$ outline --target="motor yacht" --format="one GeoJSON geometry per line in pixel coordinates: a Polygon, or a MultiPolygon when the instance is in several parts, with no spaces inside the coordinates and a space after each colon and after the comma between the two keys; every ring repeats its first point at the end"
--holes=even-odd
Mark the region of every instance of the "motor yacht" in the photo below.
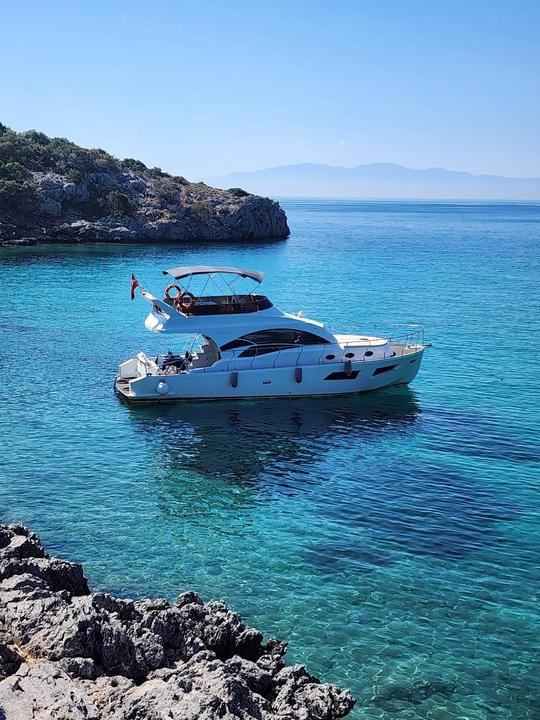
{"type": "Polygon", "coordinates": [[[132,276],[132,299],[136,290],[152,306],[144,324],[151,332],[173,336],[185,336],[182,351],[151,354],[140,351],[120,365],[115,387],[121,397],[131,402],[138,402],[340,395],[370,391],[385,387],[410,383],[418,373],[425,347],[422,327],[418,325],[399,325],[387,336],[334,332],[322,323],[305,317],[302,312],[292,314],[279,309],[265,296],[256,292],[264,277],[262,272],[231,267],[190,266],[167,269],[162,273],[170,278],[162,298],[152,294],[132,276]],[[248,293],[238,291],[237,280],[255,282],[257,287],[248,293]],[[190,291],[192,279],[204,279],[204,288],[196,293],[190,291]],[[225,284],[225,293],[207,294],[208,285],[219,287],[218,280],[225,284]]]}

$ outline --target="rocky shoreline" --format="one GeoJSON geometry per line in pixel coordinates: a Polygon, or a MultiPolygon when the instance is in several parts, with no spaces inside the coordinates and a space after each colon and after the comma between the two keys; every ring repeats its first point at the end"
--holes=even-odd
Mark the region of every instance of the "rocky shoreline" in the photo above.
{"type": "Polygon", "coordinates": [[[0,246],[34,245],[44,243],[187,243],[195,241],[251,241],[286,238],[289,232],[286,215],[278,203],[268,198],[253,195],[240,188],[217,189],[200,182],[190,182],[182,176],[172,175],[131,158],[119,160],[103,150],[83,148],[63,138],[51,138],[40,132],[32,131],[18,133],[0,124],[0,246]]]}
{"type": "MultiPolygon", "coordinates": [[[[199,241],[258,241],[286,238],[289,234],[286,216],[278,203],[270,199],[252,195],[237,199],[226,191],[199,184],[196,190],[192,187],[191,196],[200,198],[184,208],[178,205],[174,216],[160,208],[150,213],[143,212],[124,217],[106,216],[95,218],[86,218],[74,210],[51,217],[41,216],[14,223],[12,217],[0,217],[0,246],[28,246],[42,244],[131,243],[151,244],[162,243],[177,243],[186,244],[199,241]],[[192,209],[196,202],[204,205],[203,209],[197,205],[192,209]]],[[[43,203],[52,200],[51,193],[61,198],[70,184],[58,179],[43,194],[43,203]]],[[[53,200],[55,210],[60,203],[53,200]]]]}
{"type": "Polygon", "coordinates": [[[106,720],[204,720],[241,718],[263,720],[333,720],[347,715],[355,703],[349,692],[318,681],[301,665],[286,666],[283,659],[287,644],[274,639],[264,642],[260,632],[243,624],[239,616],[220,602],[204,603],[196,593],[184,592],[173,604],[161,599],[133,601],[90,592],[81,565],[49,556],[37,536],[21,525],[0,525],[0,719],[5,720],[106,720]]]}

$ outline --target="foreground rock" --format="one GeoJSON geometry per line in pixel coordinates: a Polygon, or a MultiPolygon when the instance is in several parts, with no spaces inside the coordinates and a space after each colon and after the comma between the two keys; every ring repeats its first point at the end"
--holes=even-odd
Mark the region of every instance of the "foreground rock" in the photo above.
{"type": "Polygon", "coordinates": [[[50,138],[36,131],[16,133],[0,123],[0,245],[25,245],[41,243],[136,242],[244,241],[287,237],[289,233],[286,216],[277,202],[250,194],[239,188],[220,190],[201,183],[191,183],[181,176],[173,176],[157,168],[147,168],[142,162],[132,159],[120,160],[99,149],[85,149],[63,138],[50,138]]]}
{"type": "Polygon", "coordinates": [[[43,720],[47,718],[136,720],[169,718],[175,720],[249,719],[331,720],[345,716],[355,704],[348,692],[320,682],[301,665],[286,666],[283,661],[286,645],[274,639],[265,643],[259,631],[245,626],[238,615],[219,602],[204,603],[196,593],[183,593],[172,605],[164,600],[125,601],[100,592],[91,595],[80,565],[47,556],[38,538],[22,526],[0,526],[0,716],[6,720],[43,720]]]}

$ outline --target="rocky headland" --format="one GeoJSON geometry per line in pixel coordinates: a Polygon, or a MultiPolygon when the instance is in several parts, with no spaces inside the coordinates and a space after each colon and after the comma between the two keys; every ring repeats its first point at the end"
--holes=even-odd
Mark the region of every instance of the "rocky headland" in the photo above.
{"type": "Polygon", "coordinates": [[[121,161],[100,149],[85,149],[63,138],[51,138],[38,131],[18,133],[0,124],[0,245],[30,245],[40,243],[133,242],[248,241],[283,238],[289,235],[286,215],[277,202],[248,193],[240,188],[220,190],[201,183],[193,183],[180,176],[174,176],[130,158],[121,161]]]}
{"type": "Polygon", "coordinates": [[[227,720],[235,718],[265,720],[332,720],[345,716],[355,704],[348,691],[318,681],[301,665],[288,666],[282,661],[287,645],[275,639],[264,642],[260,632],[243,624],[239,616],[220,602],[204,603],[196,593],[186,591],[172,604],[162,599],[133,601],[90,591],[81,565],[48,556],[38,537],[22,525],[0,525],[0,719],[5,720],[158,720],[227,720]]]}

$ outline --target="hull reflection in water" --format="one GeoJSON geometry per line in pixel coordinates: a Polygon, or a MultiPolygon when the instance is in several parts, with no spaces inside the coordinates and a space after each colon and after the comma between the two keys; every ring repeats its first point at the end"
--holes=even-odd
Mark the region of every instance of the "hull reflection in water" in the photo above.
{"type": "Polygon", "coordinates": [[[357,441],[377,442],[414,424],[420,412],[415,393],[405,386],[381,391],[373,395],[285,400],[230,401],[157,406],[130,406],[130,416],[143,433],[156,443],[160,455],[158,466],[166,472],[191,469],[205,477],[244,483],[256,481],[263,472],[276,472],[287,482],[298,482],[298,470],[321,459],[327,451],[342,447],[344,452],[357,441]]]}
{"type": "Polygon", "coordinates": [[[393,563],[403,552],[445,558],[461,558],[491,543],[497,522],[508,519],[514,511],[511,499],[491,493],[444,461],[425,466],[402,449],[408,444],[405,436],[414,434],[422,413],[414,392],[405,387],[384,389],[372,395],[326,398],[196,403],[161,406],[132,406],[130,416],[154,454],[147,487],[155,496],[160,513],[189,526],[189,536],[197,525],[207,539],[225,535],[248,536],[253,526],[265,521],[264,514],[278,513],[293,527],[293,516],[302,517],[306,536],[297,539],[288,554],[322,572],[335,572],[338,568],[352,566],[362,572],[393,563]],[[308,530],[310,521],[317,524],[317,533],[308,530]],[[389,450],[393,438],[397,440],[395,452],[389,450]]]}

